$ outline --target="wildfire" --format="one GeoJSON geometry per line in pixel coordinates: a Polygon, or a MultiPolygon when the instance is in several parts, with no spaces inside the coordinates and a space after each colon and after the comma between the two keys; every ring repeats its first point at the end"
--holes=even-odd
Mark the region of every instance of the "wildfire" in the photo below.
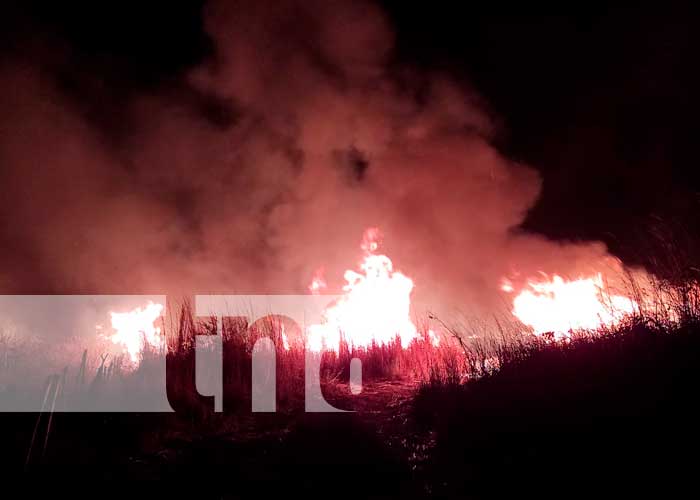
{"type": "MultiPolygon", "coordinates": [[[[343,275],[346,283],[343,287],[344,295],[324,312],[324,323],[310,326],[307,330],[307,348],[316,352],[326,349],[338,351],[341,337],[349,344],[358,347],[368,347],[374,344],[388,344],[398,337],[404,349],[413,340],[417,338],[417,328],[410,319],[410,296],[414,285],[412,280],[400,272],[394,271],[391,259],[385,255],[375,253],[379,246],[380,233],[375,227],[365,231],[361,247],[364,253],[359,272],[348,269],[343,275]]],[[[311,287],[312,292],[317,289],[313,284],[319,282],[319,276],[316,276],[311,287]]]]}
{"type": "MultiPolygon", "coordinates": [[[[530,327],[536,335],[551,333],[558,339],[567,338],[572,330],[594,330],[604,326],[614,326],[624,317],[632,313],[638,308],[636,302],[629,297],[612,294],[605,285],[601,273],[593,276],[580,278],[572,281],[567,280],[555,274],[551,279],[529,280],[525,288],[514,297],[512,313],[524,324],[530,327]]],[[[513,292],[515,287],[506,279],[501,288],[507,292],[513,292]]]]}
{"type": "Polygon", "coordinates": [[[323,266],[316,271],[308,288],[312,294],[317,295],[327,288],[326,282],[323,276],[324,271],[323,266]]]}
{"type": "Polygon", "coordinates": [[[161,335],[161,328],[154,326],[154,322],[160,317],[163,310],[163,305],[151,301],[143,308],[138,307],[129,312],[110,312],[111,318],[111,325],[114,333],[109,337],[114,344],[119,344],[128,353],[131,363],[138,366],[142,358],[143,351],[147,346],[158,349],[163,348],[164,340],[161,335]]]}

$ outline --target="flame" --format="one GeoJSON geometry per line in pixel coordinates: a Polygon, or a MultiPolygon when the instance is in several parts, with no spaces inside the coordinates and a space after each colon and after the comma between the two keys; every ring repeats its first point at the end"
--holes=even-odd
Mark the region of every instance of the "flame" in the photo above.
{"type": "Polygon", "coordinates": [[[436,333],[432,329],[428,329],[428,337],[433,347],[438,348],[440,345],[440,339],[436,333]]]}
{"type": "Polygon", "coordinates": [[[154,322],[159,318],[163,310],[163,305],[151,301],[143,308],[138,307],[129,312],[110,312],[111,318],[111,325],[114,333],[109,337],[114,344],[119,344],[129,356],[132,365],[138,365],[141,360],[146,346],[158,349],[164,347],[164,340],[161,335],[161,328],[154,326],[154,322]]]}
{"type": "Polygon", "coordinates": [[[414,284],[410,278],[398,271],[394,271],[391,259],[385,255],[373,253],[378,249],[381,236],[377,228],[371,228],[365,231],[361,247],[364,252],[364,257],[360,265],[360,272],[348,270],[343,274],[346,283],[343,287],[344,295],[324,312],[324,322],[307,328],[307,349],[317,352],[327,349],[338,352],[341,338],[354,347],[368,347],[374,344],[388,344],[398,338],[405,349],[417,336],[417,328],[410,319],[410,297],[414,284]]]}
{"type": "MultiPolygon", "coordinates": [[[[530,327],[536,335],[553,334],[555,339],[568,338],[571,331],[582,330],[594,330],[606,326],[614,326],[623,318],[638,310],[638,304],[629,297],[612,294],[604,284],[603,276],[599,273],[593,276],[585,277],[570,281],[555,274],[550,280],[546,277],[540,281],[528,280],[526,287],[514,297],[512,313],[524,324],[530,327]]],[[[505,279],[501,289],[507,292],[514,291],[513,284],[505,279]]]]}
{"type": "Polygon", "coordinates": [[[314,295],[318,295],[322,291],[326,289],[327,285],[325,280],[323,276],[324,272],[323,266],[314,273],[314,276],[308,288],[310,292],[314,295]]]}

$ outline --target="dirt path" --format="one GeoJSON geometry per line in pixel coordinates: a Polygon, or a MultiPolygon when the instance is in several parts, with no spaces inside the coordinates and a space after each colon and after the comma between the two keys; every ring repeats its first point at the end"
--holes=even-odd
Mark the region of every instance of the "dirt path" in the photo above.
{"type": "Polygon", "coordinates": [[[385,381],[364,384],[362,394],[355,396],[350,395],[349,388],[346,384],[338,384],[337,388],[339,395],[344,393],[345,397],[339,397],[344,407],[353,408],[356,418],[375,431],[377,435],[385,444],[390,449],[409,464],[412,470],[418,469],[427,458],[430,450],[434,443],[434,436],[428,432],[419,432],[413,424],[412,417],[413,401],[419,387],[416,382],[396,381],[385,381]]]}
{"type": "MultiPolygon", "coordinates": [[[[352,396],[347,385],[339,384],[329,391],[324,391],[329,402],[335,406],[354,411],[345,413],[250,414],[237,422],[236,426],[216,435],[202,436],[194,439],[190,436],[171,441],[165,448],[143,459],[146,463],[163,465],[190,464],[230,465],[235,468],[237,480],[249,483],[258,479],[277,483],[307,477],[316,483],[347,484],[350,474],[364,478],[363,482],[348,487],[355,488],[366,483],[375,485],[372,494],[394,494],[393,488],[404,488],[414,496],[416,489],[416,477],[434,442],[433,435],[416,432],[411,420],[412,401],[417,390],[417,384],[393,381],[366,383],[360,395],[352,396]]],[[[349,491],[366,496],[369,491],[349,491]]]]}

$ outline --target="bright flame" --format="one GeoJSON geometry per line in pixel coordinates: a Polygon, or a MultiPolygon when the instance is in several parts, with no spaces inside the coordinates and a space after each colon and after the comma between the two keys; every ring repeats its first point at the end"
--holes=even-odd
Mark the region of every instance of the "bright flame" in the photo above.
{"type": "Polygon", "coordinates": [[[128,354],[132,364],[138,365],[142,358],[144,348],[147,346],[158,349],[164,346],[164,340],[161,335],[161,328],[154,326],[154,322],[159,318],[163,310],[163,305],[149,301],[145,308],[138,307],[132,311],[120,313],[116,312],[110,312],[111,318],[111,325],[114,332],[110,337],[112,343],[121,345],[128,354]]]}
{"type": "MultiPolygon", "coordinates": [[[[536,335],[551,333],[557,339],[567,338],[572,330],[594,330],[604,326],[614,326],[624,317],[635,312],[638,308],[636,302],[628,297],[611,294],[604,285],[602,274],[595,276],[569,281],[557,275],[540,281],[529,280],[526,287],[513,299],[513,314],[524,324],[532,328],[536,335]]],[[[506,280],[501,288],[508,292],[513,290],[512,284],[506,280]]]]}
{"type": "Polygon", "coordinates": [[[404,349],[417,337],[417,330],[410,318],[410,295],[414,285],[412,280],[398,271],[394,271],[392,261],[386,256],[373,253],[378,249],[380,233],[375,227],[365,231],[361,247],[365,254],[360,266],[361,272],[347,270],[344,275],[346,283],[343,287],[344,295],[334,304],[325,310],[323,323],[310,326],[307,330],[307,348],[318,353],[324,349],[338,351],[341,337],[349,344],[356,347],[368,347],[374,344],[389,344],[398,337],[404,349]]]}
{"type": "Polygon", "coordinates": [[[435,332],[431,329],[429,329],[428,332],[428,337],[432,345],[436,348],[440,346],[440,339],[435,332]]]}
{"type": "Polygon", "coordinates": [[[312,294],[317,295],[322,291],[326,289],[327,285],[325,280],[323,276],[324,270],[322,267],[316,271],[312,280],[309,286],[309,290],[312,294]]]}

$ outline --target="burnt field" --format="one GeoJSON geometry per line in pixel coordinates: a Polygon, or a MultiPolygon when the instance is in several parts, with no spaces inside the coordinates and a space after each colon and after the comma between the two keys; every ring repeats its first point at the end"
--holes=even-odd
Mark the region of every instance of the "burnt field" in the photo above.
{"type": "MultiPolygon", "coordinates": [[[[292,376],[278,378],[278,412],[253,414],[249,409],[250,396],[243,379],[229,381],[226,394],[239,402],[217,415],[205,404],[171,414],[2,414],[4,468],[33,475],[61,477],[75,468],[100,478],[192,480],[206,477],[212,493],[235,496],[240,490],[275,492],[334,491],[335,487],[356,495],[418,497],[438,496],[484,498],[505,491],[538,492],[565,481],[588,483],[611,480],[621,485],[630,480],[678,484],[689,480],[695,461],[684,458],[698,445],[696,402],[700,337],[697,322],[691,321],[669,327],[633,320],[616,330],[580,336],[565,342],[539,342],[500,350],[500,366],[460,380],[446,371],[424,377],[386,368],[409,363],[409,354],[401,348],[368,350],[363,361],[368,369],[360,395],[352,395],[337,355],[324,360],[323,394],[330,403],[353,413],[306,413],[292,376]]],[[[464,362],[457,370],[467,370],[469,353],[462,350],[459,360],[464,362]]],[[[441,349],[425,347],[435,354],[441,349]]]]}

